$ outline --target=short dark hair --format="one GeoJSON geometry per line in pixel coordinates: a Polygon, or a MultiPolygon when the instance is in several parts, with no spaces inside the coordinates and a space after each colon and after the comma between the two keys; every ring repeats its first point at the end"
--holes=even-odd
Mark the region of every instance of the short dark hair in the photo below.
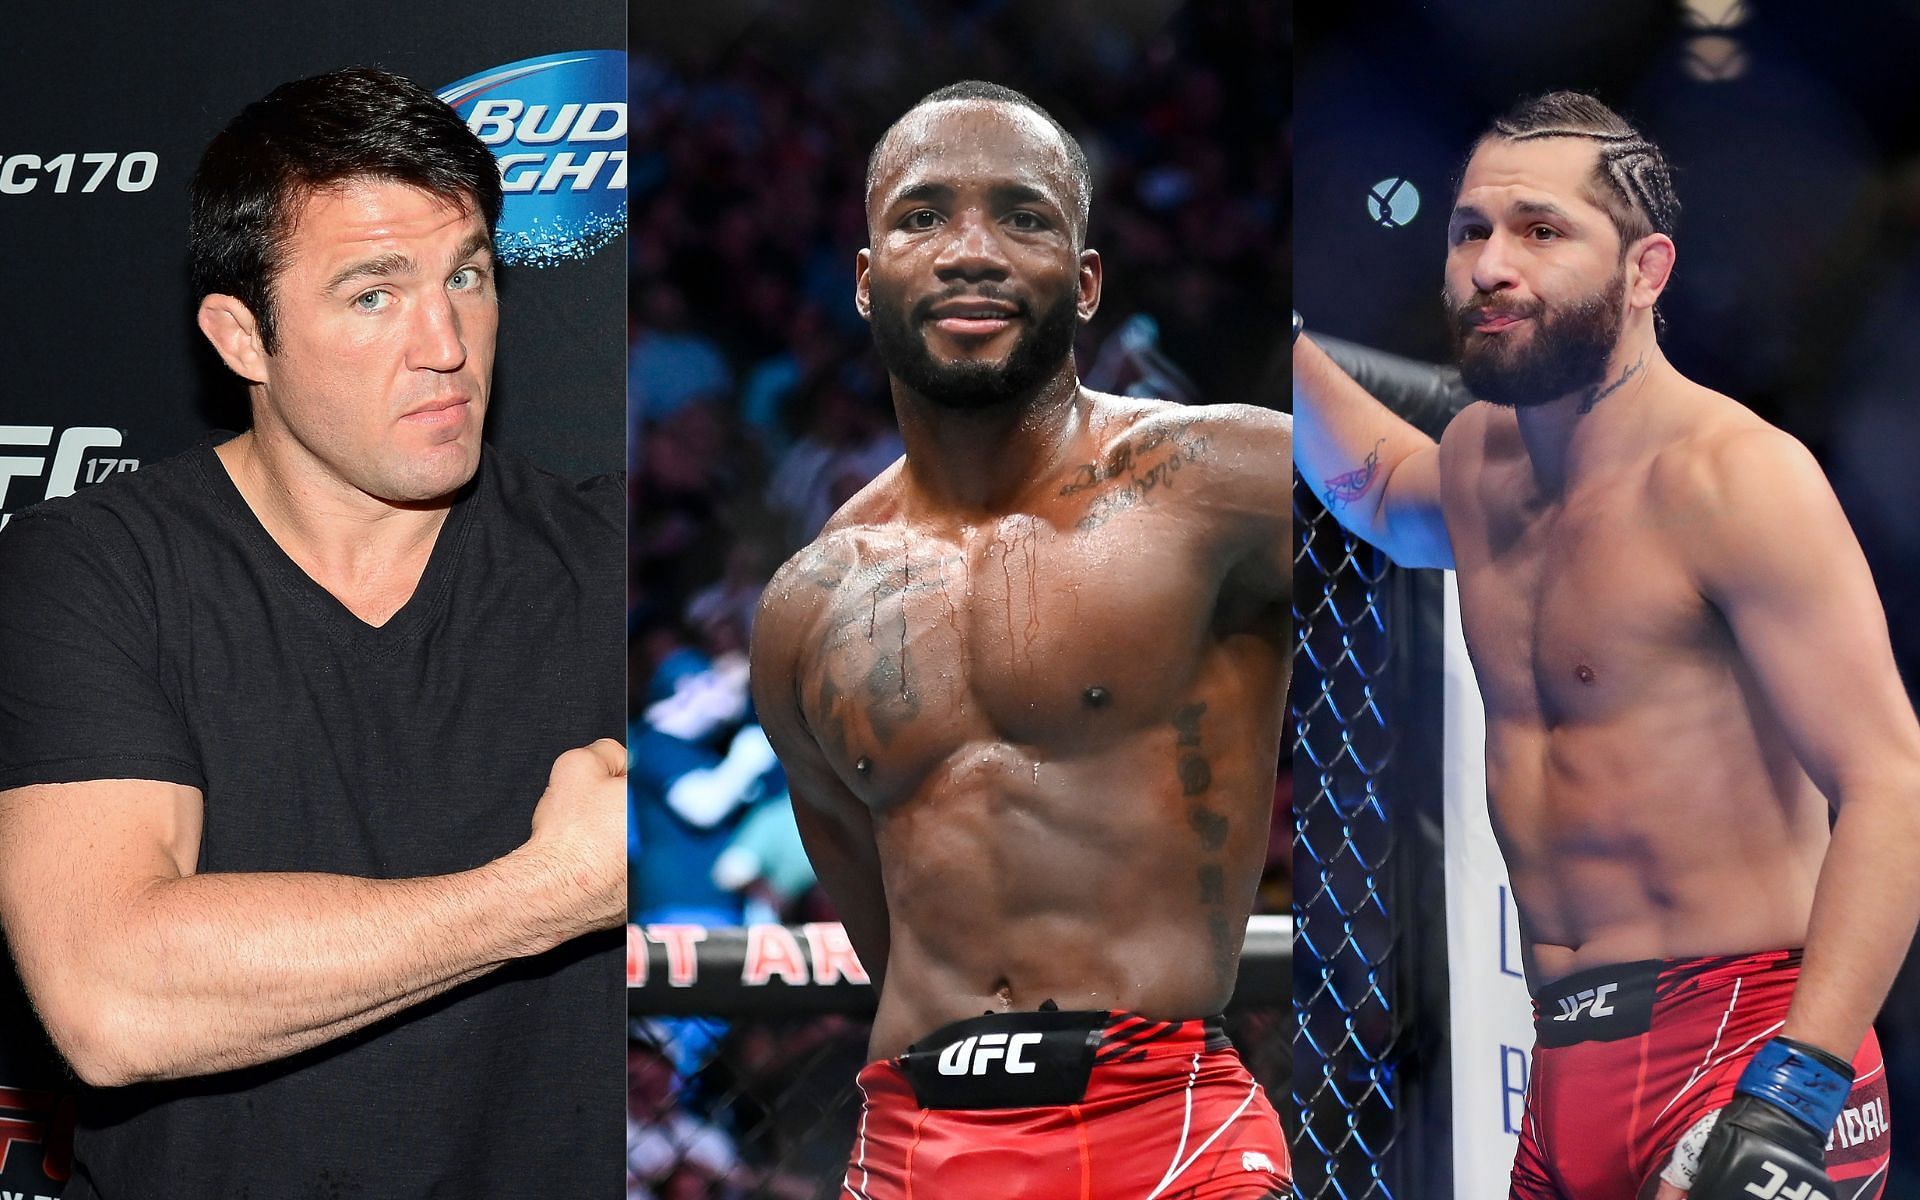
{"type": "Polygon", "coordinates": [[[1593,95],[1563,90],[1524,99],[1497,120],[1474,142],[1473,150],[1494,137],[1518,142],[1553,137],[1585,138],[1599,143],[1591,199],[1609,215],[1621,239],[1623,254],[1625,245],[1656,232],[1672,236],[1681,210],[1672,185],[1671,169],[1662,151],[1624,118],[1593,95]]]}
{"type": "Polygon", "coordinates": [[[352,67],[285,84],[248,106],[209,144],[191,181],[190,260],[195,295],[230,294],[242,300],[255,315],[264,350],[276,352],[273,287],[299,208],[313,192],[357,178],[374,178],[408,184],[452,203],[474,206],[493,236],[502,206],[501,180],[494,156],[448,105],[405,78],[375,68],[352,67]]]}
{"type": "Polygon", "coordinates": [[[865,193],[869,198],[878,179],[881,152],[896,128],[914,112],[929,105],[950,101],[973,100],[1012,105],[1026,109],[1041,116],[1059,136],[1066,150],[1069,167],[1077,193],[1075,198],[1079,223],[1079,242],[1084,246],[1091,206],[1092,180],[1089,161],[1080,143],[1050,112],[1024,93],[995,83],[978,80],[965,80],[948,85],[926,95],[916,102],[881,135],[869,153],[865,179],[865,193]]]}

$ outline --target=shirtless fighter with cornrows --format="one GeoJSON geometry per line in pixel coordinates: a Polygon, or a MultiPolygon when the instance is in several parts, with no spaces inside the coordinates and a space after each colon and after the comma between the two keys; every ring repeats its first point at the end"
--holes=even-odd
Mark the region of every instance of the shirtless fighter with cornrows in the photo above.
{"type": "Polygon", "coordinates": [[[1213,1020],[1230,996],[1269,824],[1290,642],[1290,419],[1248,406],[1188,407],[1094,393],[1079,386],[1071,342],[1100,299],[1102,260],[1086,247],[1088,164],[1074,139],[1027,97],[992,84],[960,83],[927,96],[883,135],[870,161],[866,199],[870,246],[857,256],[856,301],[887,369],[907,454],[852,500],[767,587],[754,634],[753,691],[761,719],[787,770],[805,843],[880,994],[846,1196],[867,1200],[908,1196],[1251,1198],[1290,1194],[1286,1149],[1273,1109],[1213,1020]]]}
{"type": "Polygon", "coordinates": [[[1884,1071],[1871,1027],[1920,915],[1920,733],[1894,664],[1873,580],[1841,509],[1810,453],[1730,399],[1683,378],[1662,355],[1653,312],[1675,264],[1675,203],[1664,156],[1625,121],[1592,97],[1560,92],[1522,103],[1476,142],[1450,219],[1445,292],[1466,385],[1480,400],[1455,417],[1437,446],[1368,395],[1307,337],[1297,337],[1293,363],[1300,471],[1345,525],[1404,565],[1456,569],[1463,627],[1486,707],[1487,799],[1511,880],[1536,1010],[1537,1045],[1511,1193],[1522,1200],[1715,1200],[1879,1196],[1887,1167],[1884,1071]]]}

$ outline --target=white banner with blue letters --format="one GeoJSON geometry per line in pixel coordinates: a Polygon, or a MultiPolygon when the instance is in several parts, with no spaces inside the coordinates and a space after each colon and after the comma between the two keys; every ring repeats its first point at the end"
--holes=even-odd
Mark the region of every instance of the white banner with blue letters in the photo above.
{"type": "Polygon", "coordinates": [[[1451,1043],[1454,1195],[1462,1197],[1505,1197],[1523,1113],[1524,1093],[1533,1042],[1530,1000],[1522,972],[1519,934],[1505,866],[1491,829],[1486,799],[1484,710],[1460,625],[1457,578],[1445,573],[1443,771],[1451,1043]]]}

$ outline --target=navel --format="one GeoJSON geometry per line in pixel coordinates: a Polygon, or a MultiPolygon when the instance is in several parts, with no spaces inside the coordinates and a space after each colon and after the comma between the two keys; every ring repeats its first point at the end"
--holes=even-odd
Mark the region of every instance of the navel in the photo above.
{"type": "Polygon", "coordinates": [[[1086,688],[1083,692],[1083,704],[1090,709],[1101,709],[1107,707],[1111,702],[1111,694],[1104,686],[1094,685],[1086,688]]]}

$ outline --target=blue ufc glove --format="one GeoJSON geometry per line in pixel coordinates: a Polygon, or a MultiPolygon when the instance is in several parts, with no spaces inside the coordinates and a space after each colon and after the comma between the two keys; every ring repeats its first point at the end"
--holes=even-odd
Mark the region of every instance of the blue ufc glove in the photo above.
{"type": "Polygon", "coordinates": [[[1832,1200],[1834,1187],[1825,1169],[1825,1142],[1853,1086],[1852,1065],[1814,1046],[1778,1036],[1764,1044],[1740,1076],[1733,1099],[1721,1110],[1702,1148],[1687,1200],[1832,1200]]]}

